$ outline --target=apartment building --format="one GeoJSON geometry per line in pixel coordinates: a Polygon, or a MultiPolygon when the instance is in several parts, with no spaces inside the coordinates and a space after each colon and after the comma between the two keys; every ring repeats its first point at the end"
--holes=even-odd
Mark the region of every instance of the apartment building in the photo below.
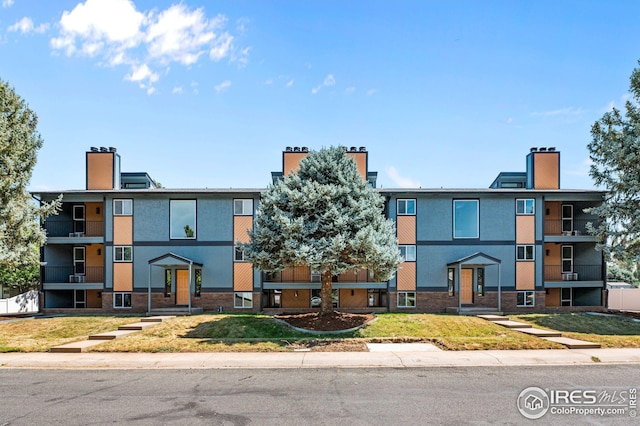
{"type": "MultiPolygon", "coordinates": [[[[263,189],[159,189],[147,173],[121,173],[121,158],[115,148],[91,148],[86,154],[86,188],[64,191],[62,211],[43,222],[49,238],[42,252],[41,305],[46,312],[149,312],[167,309],[181,309],[191,311],[264,311],[268,312],[318,309],[320,301],[320,273],[295,264],[278,273],[265,273],[253,268],[236,248],[236,241],[246,242],[263,189]]],[[[338,309],[356,311],[455,312],[483,308],[511,312],[602,310],[606,271],[602,254],[595,249],[595,238],[586,232],[587,223],[599,220],[583,211],[602,202],[602,191],[560,189],[560,152],[552,148],[532,148],[525,159],[525,172],[502,172],[487,189],[378,189],[387,202],[384,214],[396,221],[399,248],[405,260],[393,279],[380,283],[365,270],[335,276],[333,302],[338,309]]],[[[274,181],[295,170],[309,151],[304,147],[287,147],[282,154],[282,169],[271,173],[274,181]]],[[[355,161],[362,177],[375,187],[377,174],[368,170],[368,151],[363,146],[345,149],[355,161]]],[[[37,194],[44,202],[56,198],[60,192],[42,192],[37,194]]]]}

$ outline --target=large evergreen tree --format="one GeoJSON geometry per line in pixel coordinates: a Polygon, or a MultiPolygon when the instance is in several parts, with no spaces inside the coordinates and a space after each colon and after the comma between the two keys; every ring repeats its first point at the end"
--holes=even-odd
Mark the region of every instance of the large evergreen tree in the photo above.
{"type": "Polygon", "coordinates": [[[247,260],[262,271],[275,272],[296,265],[310,266],[311,270],[321,272],[322,282],[321,299],[321,314],[333,312],[332,295],[332,275],[365,268],[370,270],[377,281],[385,281],[391,278],[401,261],[396,239],[394,223],[383,216],[384,198],[370,187],[358,172],[355,161],[346,155],[344,147],[334,147],[310,152],[300,163],[300,168],[272,186],[263,194],[249,243],[242,246],[247,260]]]}
{"type": "Polygon", "coordinates": [[[59,207],[59,200],[39,207],[26,189],[36,162],[37,154],[43,143],[40,135],[37,131],[37,116],[6,82],[0,80],[0,268],[10,271],[29,265],[37,265],[39,261],[39,251],[33,247],[40,247],[45,241],[45,233],[38,223],[38,218],[42,218],[57,211],[59,207]]]}

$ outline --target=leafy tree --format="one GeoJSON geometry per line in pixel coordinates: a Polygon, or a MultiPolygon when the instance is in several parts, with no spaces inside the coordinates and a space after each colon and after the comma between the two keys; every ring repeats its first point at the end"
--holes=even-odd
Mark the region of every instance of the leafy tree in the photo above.
{"type": "Polygon", "coordinates": [[[300,168],[272,186],[263,194],[255,220],[254,231],[249,233],[251,242],[241,246],[247,259],[256,267],[266,272],[276,272],[295,265],[303,265],[321,273],[322,286],[321,295],[321,314],[333,312],[332,295],[332,275],[365,268],[371,270],[378,281],[385,281],[391,278],[401,261],[393,222],[383,216],[384,200],[359,174],[354,160],[346,156],[344,147],[335,147],[310,152],[300,163],[300,168]]]}
{"type": "Polygon", "coordinates": [[[23,293],[27,291],[36,289],[38,288],[40,272],[38,264],[29,264],[18,268],[6,268],[0,267],[0,286],[5,286],[17,290],[17,293],[23,293]]]}
{"type": "Polygon", "coordinates": [[[38,206],[27,190],[28,185],[36,162],[37,152],[41,147],[43,142],[37,130],[37,116],[6,82],[0,80],[0,267],[12,273],[19,269],[39,264],[38,250],[32,249],[45,243],[46,236],[44,230],[39,226],[38,218],[42,219],[50,214],[56,213],[60,205],[60,198],[56,201],[38,206]]]}
{"type": "Polygon", "coordinates": [[[588,147],[592,164],[590,168],[590,174],[597,186],[604,188],[607,192],[602,205],[586,210],[601,217],[601,224],[596,227],[591,226],[590,231],[598,237],[598,248],[603,249],[609,258],[624,263],[636,263],[640,255],[640,90],[640,69],[636,68],[632,73],[630,80],[631,97],[625,102],[624,112],[615,107],[610,111],[605,113],[591,128],[592,140],[588,147]]]}

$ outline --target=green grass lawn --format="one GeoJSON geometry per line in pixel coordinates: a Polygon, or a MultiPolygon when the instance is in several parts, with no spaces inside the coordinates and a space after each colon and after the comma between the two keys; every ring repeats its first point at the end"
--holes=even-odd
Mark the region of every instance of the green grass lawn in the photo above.
{"type": "Polygon", "coordinates": [[[514,316],[510,319],[529,323],[537,327],[553,329],[562,332],[562,336],[601,344],[603,348],[627,347],[640,348],[640,322],[635,322],[626,318],[601,316],[578,313],[570,314],[534,314],[514,316]]]}
{"type": "MultiPolygon", "coordinates": [[[[92,347],[90,351],[125,352],[260,352],[289,351],[314,343],[328,350],[362,350],[365,342],[431,342],[446,350],[511,349],[542,349],[565,348],[558,344],[511,330],[475,317],[429,314],[384,313],[377,315],[378,319],[363,329],[348,334],[310,335],[277,323],[270,316],[258,314],[209,314],[172,318],[151,328],[92,347]]],[[[119,325],[137,322],[140,317],[88,316],[66,316],[61,317],[10,322],[0,322],[0,351],[44,352],[53,346],[85,339],[91,334],[116,330],[119,325]]],[[[538,327],[560,330],[566,336],[600,343],[605,347],[640,347],[640,324],[623,319],[581,314],[534,314],[513,316],[515,320],[531,323],[538,327]]]]}

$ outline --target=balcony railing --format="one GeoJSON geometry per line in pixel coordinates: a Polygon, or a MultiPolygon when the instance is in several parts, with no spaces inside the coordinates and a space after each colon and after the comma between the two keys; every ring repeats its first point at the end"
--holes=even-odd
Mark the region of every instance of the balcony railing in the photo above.
{"type": "Polygon", "coordinates": [[[63,221],[57,220],[45,221],[44,228],[46,229],[48,237],[100,237],[104,236],[104,225],[102,221],[72,221],[74,220],[63,221]]]}
{"type": "Polygon", "coordinates": [[[563,267],[559,265],[545,265],[544,270],[544,281],[603,281],[603,270],[602,265],[574,265],[571,271],[565,269],[563,272],[563,267]]]}
{"type": "Polygon", "coordinates": [[[572,220],[545,220],[544,224],[545,226],[545,235],[572,236],[581,236],[590,235],[587,230],[587,223],[591,223],[595,227],[599,226],[599,222],[595,220],[574,219],[572,220]]]}
{"type": "Polygon", "coordinates": [[[104,282],[104,267],[83,267],[79,265],[74,266],[46,266],[44,269],[44,274],[41,280],[45,283],[100,283],[104,282]]]}
{"type": "MultiPolygon", "coordinates": [[[[289,268],[277,273],[265,273],[263,277],[264,282],[298,282],[302,283],[315,282],[321,283],[321,274],[311,274],[310,268],[298,266],[298,267],[289,268]]],[[[338,275],[333,277],[333,282],[340,282],[344,283],[355,282],[370,282],[370,276],[367,270],[360,270],[356,272],[353,271],[338,275]]]]}

